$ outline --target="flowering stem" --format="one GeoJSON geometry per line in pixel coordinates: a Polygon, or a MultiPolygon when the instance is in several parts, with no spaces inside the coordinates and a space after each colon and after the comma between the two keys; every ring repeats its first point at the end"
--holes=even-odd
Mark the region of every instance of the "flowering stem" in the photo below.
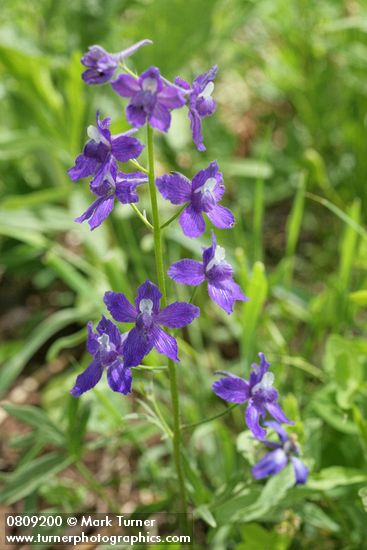
{"type": "Polygon", "coordinates": [[[187,203],[183,204],[179,210],[170,218],[165,222],[162,224],[160,228],[162,229],[170,225],[174,220],[178,218],[187,205],[187,203]]]}
{"type": "MultiPolygon", "coordinates": [[[[162,247],[162,240],[158,206],[155,182],[154,163],[154,154],[153,131],[151,127],[147,125],[148,170],[148,177],[153,223],[154,246],[158,284],[162,293],[162,307],[165,307],[167,303],[165,274],[162,247]]],[[[187,506],[187,500],[185,483],[181,457],[181,440],[180,417],[179,397],[176,368],[173,361],[169,359],[168,363],[172,409],[173,415],[173,452],[178,481],[179,487],[181,505],[180,510],[185,516],[184,524],[186,522],[187,506]]]]}
{"type": "Polygon", "coordinates": [[[152,213],[153,225],[154,246],[157,276],[158,280],[158,284],[162,293],[162,307],[166,307],[166,288],[164,267],[162,245],[161,230],[160,225],[157,195],[155,183],[154,160],[154,154],[153,131],[151,127],[147,124],[147,136],[148,158],[148,175],[149,189],[152,213]]]}

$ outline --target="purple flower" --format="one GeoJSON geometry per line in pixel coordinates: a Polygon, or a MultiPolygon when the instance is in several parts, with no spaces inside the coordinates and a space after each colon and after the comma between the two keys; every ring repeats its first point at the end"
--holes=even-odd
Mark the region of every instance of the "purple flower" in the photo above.
{"type": "Polygon", "coordinates": [[[308,478],[309,470],[305,464],[295,456],[300,454],[300,449],[294,437],[288,435],[284,428],[276,422],[266,422],[265,424],[277,432],[280,442],[278,443],[266,440],[264,442],[267,446],[273,450],[267,454],[253,467],[252,472],[255,479],[261,479],[270,475],[274,475],[278,473],[291,461],[293,466],[295,477],[295,484],[305,484],[308,478]]]}
{"type": "Polygon", "coordinates": [[[217,74],[218,68],[216,64],[208,71],[195,78],[191,88],[188,82],[180,78],[176,78],[175,82],[178,86],[182,87],[189,96],[189,111],[188,113],[193,139],[199,151],[205,151],[206,149],[203,143],[202,128],[202,119],[213,114],[216,108],[216,104],[211,95],[214,89],[214,80],[217,74]]]}
{"type": "Polygon", "coordinates": [[[120,75],[112,84],[113,89],[122,97],[130,97],[131,99],[126,111],[127,119],[132,126],[139,128],[147,122],[153,127],[163,132],[167,132],[169,128],[171,120],[170,110],[182,107],[185,103],[185,99],[177,86],[166,84],[161,77],[159,69],[155,67],[150,67],[136,79],[129,75],[120,75]]]}
{"type": "Polygon", "coordinates": [[[90,186],[92,192],[98,197],[82,215],[74,220],[79,223],[87,220],[92,230],[96,228],[106,219],[113,209],[115,198],[122,204],[136,203],[139,199],[136,189],[141,184],[147,183],[148,179],[147,176],[140,172],[132,173],[128,173],[118,172],[117,164],[113,159],[109,168],[105,173],[103,179],[98,178],[97,182],[92,182],[90,186]]]}
{"type": "Polygon", "coordinates": [[[104,367],[107,371],[107,380],[111,390],[128,395],[131,391],[131,387],[132,379],[130,369],[123,364],[123,346],[127,335],[121,335],[117,327],[109,320],[103,316],[96,328],[96,333],[93,332],[92,323],[88,323],[87,351],[93,356],[92,362],[77,378],[74,386],[71,390],[71,394],[76,397],[91,389],[98,383],[101,378],[104,367]]]}
{"type": "Polygon", "coordinates": [[[109,127],[111,119],[107,118],[101,121],[97,111],[96,120],[96,126],[92,125],[88,127],[87,132],[90,139],[85,146],[83,152],[76,159],[75,166],[68,170],[69,175],[73,181],[94,175],[93,184],[97,186],[104,178],[111,164],[111,160],[115,159],[121,162],[126,162],[134,158],[138,158],[144,147],[137,138],[130,137],[135,130],[131,130],[112,137],[109,127]]]}
{"type": "Polygon", "coordinates": [[[148,44],[152,44],[152,40],[145,39],[118,53],[113,54],[108,52],[98,45],[94,45],[88,48],[88,51],[83,56],[81,60],[82,64],[87,67],[87,70],[82,73],[83,80],[88,84],[101,84],[111,81],[119,62],[135,53],[140,47],[148,44]]]}
{"type": "Polygon", "coordinates": [[[232,266],[225,261],[225,249],[217,245],[215,236],[212,230],[212,246],[203,250],[202,258],[202,262],[189,259],[184,259],[172,264],[168,271],[168,275],[175,281],[182,284],[197,286],[207,280],[208,284],[208,292],[211,299],[229,314],[233,312],[233,305],[236,300],[243,301],[249,300],[242,292],[238,284],[233,281],[233,271],[232,266]]]}
{"type": "Polygon", "coordinates": [[[180,328],[189,324],[199,315],[200,311],[196,306],[182,302],[174,302],[160,311],[160,302],[162,295],[157,286],[148,280],[138,288],[138,295],[135,301],[135,306],[131,305],[123,293],[105,292],[104,301],[110,313],[116,321],[121,322],[135,323],[135,327],[129,332],[124,345],[124,363],[126,367],[138,366],[145,356],[155,347],[158,352],[165,355],[174,361],[179,363],[176,339],[160,328],[160,324],[169,328],[180,328]]]}
{"type": "Polygon", "coordinates": [[[235,222],[233,214],[229,209],[217,204],[221,199],[225,190],[222,173],[219,172],[218,164],[215,161],[210,163],[207,168],[198,172],[191,181],[180,173],[170,173],[157,178],[156,184],[163,197],[176,205],[188,203],[186,207],[180,215],[179,222],[185,235],[192,238],[200,236],[205,230],[205,222],[203,216],[204,211],[212,223],[218,228],[232,228],[235,222]]]}
{"type": "Polygon", "coordinates": [[[233,403],[240,403],[248,402],[245,418],[248,427],[257,439],[264,439],[266,435],[266,431],[260,424],[260,419],[266,416],[266,410],[278,422],[283,423],[294,424],[285,415],[278,403],[278,393],[273,387],[274,375],[268,371],[270,365],[266,360],[263,353],[259,353],[260,361],[260,366],[254,363],[252,366],[253,371],[250,375],[249,381],[243,379],[232,374],[220,372],[220,374],[225,374],[225,377],[215,382],[212,386],[213,391],[222,399],[233,403]]]}

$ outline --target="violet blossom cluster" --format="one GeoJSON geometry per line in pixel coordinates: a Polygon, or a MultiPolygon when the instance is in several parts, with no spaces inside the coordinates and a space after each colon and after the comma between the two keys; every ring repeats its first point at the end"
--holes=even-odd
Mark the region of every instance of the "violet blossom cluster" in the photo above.
{"type": "MultiPolygon", "coordinates": [[[[214,66],[194,79],[191,85],[178,76],[173,83],[163,77],[157,67],[150,67],[137,76],[124,66],[124,60],[145,45],[151,44],[151,40],[142,40],[125,50],[112,54],[97,45],[90,47],[81,60],[86,69],[81,76],[88,85],[109,84],[119,96],[127,99],[126,118],[132,128],[124,133],[113,135],[110,130],[111,119],[96,115],[96,125],[87,128],[88,141],[68,173],[73,181],[90,178],[89,187],[95,198],[87,210],[74,221],[80,223],[88,220],[91,230],[96,229],[111,213],[116,203],[130,204],[139,202],[137,188],[148,182],[146,169],[133,172],[123,171],[121,164],[130,162],[139,167],[136,161],[145,147],[134,134],[145,124],[165,133],[171,128],[171,111],[187,106],[192,137],[198,151],[205,151],[203,140],[202,121],[216,111],[216,103],[212,96],[218,69],[214,66]]],[[[131,393],[132,385],[131,369],[139,365],[153,348],[174,362],[179,362],[177,340],[162,327],[170,329],[182,328],[193,322],[200,314],[200,309],[191,303],[175,302],[161,308],[162,291],[148,279],[138,289],[134,304],[130,303],[124,294],[108,291],[104,295],[104,303],[115,322],[133,324],[130,330],[122,334],[115,323],[103,316],[94,333],[92,323],[88,323],[87,351],[94,357],[90,364],[77,378],[71,394],[78,397],[95,386],[106,369],[108,384],[113,391],[123,394],[131,393]]],[[[253,476],[258,479],[279,472],[290,460],[294,467],[296,483],[305,483],[308,473],[307,467],[294,455],[299,455],[299,448],[280,424],[293,424],[286,416],[278,402],[279,396],[273,385],[274,378],[263,353],[259,353],[260,365],[254,364],[248,380],[219,370],[223,377],[213,384],[212,389],[223,400],[238,404],[246,403],[245,422],[255,437],[273,450],[253,467],[253,476]],[[278,433],[280,443],[266,440],[266,425],[278,433]],[[265,421],[268,414],[274,421],[265,421]]],[[[231,229],[235,222],[234,214],[221,203],[225,190],[222,174],[216,161],[212,161],[190,179],[178,172],[162,175],[156,179],[155,184],[162,197],[174,205],[180,205],[179,224],[184,235],[192,239],[203,235],[209,223],[220,229],[231,229]]],[[[210,299],[228,314],[233,313],[236,301],[246,302],[248,298],[233,278],[233,268],[226,260],[225,249],[218,244],[212,229],[210,245],[203,248],[201,261],[188,258],[173,263],[168,270],[168,276],[176,283],[195,287],[205,283],[210,299]]]]}

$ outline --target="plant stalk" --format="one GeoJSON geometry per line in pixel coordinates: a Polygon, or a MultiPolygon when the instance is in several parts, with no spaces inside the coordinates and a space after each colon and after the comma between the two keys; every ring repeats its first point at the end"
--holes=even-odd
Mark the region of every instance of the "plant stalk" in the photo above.
{"type": "MultiPolygon", "coordinates": [[[[158,284],[162,293],[162,306],[165,307],[167,303],[165,273],[163,256],[162,239],[155,182],[154,163],[154,154],[153,131],[151,127],[147,125],[148,172],[149,188],[152,212],[154,245],[156,265],[158,284]]],[[[180,510],[186,517],[187,511],[187,499],[183,468],[181,457],[181,442],[180,411],[179,396],[175,363],[170,359],[168,363],[173,420],[173,452],[178,481],[180,496],[180,510]]]]}

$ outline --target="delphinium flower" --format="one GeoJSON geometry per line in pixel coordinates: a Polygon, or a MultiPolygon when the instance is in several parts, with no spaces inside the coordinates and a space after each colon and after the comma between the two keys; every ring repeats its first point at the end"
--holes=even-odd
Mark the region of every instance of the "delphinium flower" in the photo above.
{"type": "Polygon", "coordinates": [[[208,292],[211,299],[229,314],[232,313],[235,300],[246,301],[249,299],[244,295],[239,286],[233,279],[233,269],[231,265],[225,261],[225,249],[217,244],[213,230],[212,232],[212,246],[203,249],[202,258],[202,262],[190,259],[184,259],[172,264],[168,271],[168,275],[176,282],[187,285],[198,286],[206,280],[208,284],[208,292]]]}
{"type": "Polygon", "coordinates": [[[295,437],[289,435],[281,425],[276,422],[271,421],[264,424],[276,431],[279,439],[279,443],[263,439],[263,443],[267,445],[272,451],[266,454],[252,469],[253,476],[257,479],[261,479],[265,477],[279,473],[291,461],[293,467],[295,478],[295,484],[302,484],[306,483],[308,477],[309,471],[308,467],[295,455],[300,455],[300,448],[296,441],[295,437]]]}
{"type": "Polygon", "coordinates": [[[173,204],[178,205],[187,203],[179,218],[179,222],[184,233],[187,237],[194,238],[200,236],[205,230],[205,221],[203,215],[204,211],[212,223],[218,228],[229,228],[233,227],[235,222],[233,214],[229,209],[217,204],[221,199],[225,190],[222,173],[219,170],[217,162],[215,161],[210,163],[208,167],[198,172],[191,181],[180,173],[170,173],[157,178],[156,183],[157,187],[164,198],[168,200],[173,204]]]}
{"type": "Polygon", "coordinates": [[[267,412],[278,422],[292,424],[294,423],[288,419],[278,403],[278,393],[273,387],[274,377],[273,373],[268,372],[270,366],[263,353],[259,353],[260,361],[260,365],[255,364],[251,365],[253,370],[248,381],[226,372],[219,372],[219,374],[225,374],[225,377],[215,382],[212,386],[213,391],[221,398],[226,401],[240,404],[248,402],[245,417],[247,425],[257,439],[264,439],[266,435],[266,431],[260,424],[260,420],[265,417],[267,412]]]}
{"type": "Polygon", "coordinates": [[[77,378],[74,386],[71,390],[71,394],[76,397],[91,389],[98,383],[102,376],[104,368],[107,370],[107,380],[109,385],[112,390],[123,394],[130,394],[132,379],[130,369],[124,365],[123,358],[123,349],[126,336],[121,334],[115,324],[103,316],[96,328],[96,333],[93,332],[92,323],[88,323],[87,351],[93,356],[93,360],[87,368],[77,378]]]}
{"type": "Polygon", "coordinates": [[[88,48],[88,51],[82,56],[81,63],[88,69],[82,73],[82,77],[85,82],[92,85],[97,84],[102,84],[110,81],[113,77],[119,63],[136,52],[141,47],[148,44],[152,44],[151,40],[146,39],[138,42],[128,48],[117,53],[108,53],[105,49],[98,45],[94,45],[88,48]]]}
{"type": "Polygon", "coordinates": [[[155,67],[150,67],[136,79],[130,75],[120,75],[112,84],[113,89],[121,96],[131,98],[126,110],[127,121],[134,127],[139,128],[147,122],[154,128],[167,133],[170,126],[171,118],[170,111],[177,108],[181,108],[185,103],[185,99],[182,93],[178,87],[173,85],[167,84],[161,77],[159,69],[155,67]]]}
{"type": "Polygon", "coordinates": [[[132,159],[138,158],[144,148],[139,140],[130,135],[136,130],[130,130],[126,132],[113,136],[108,128],[112,119],[106,118],[100,121],[99,112],[97,112],[96,119],[96,126],[90,125],[86,131],[90,139],[85,146],[82,154],[77,157],[75,162],[75,166],[68,170],[69,177],[74,181],[90,176],[94,176],[92,183],[97,186],[103,180],[111,165],[111,160],[114,159],[121,162],[126,162],[132,159]]]}
{"type": "Polygon", "coordinates": [[[92,230],[96,228],[106,219],[113,209],[115,198],[122,204],[137,203],[139,199],[136,189],[141,184],[147,183],[148,179],[146,175],[140,172],[130,173],[125,173],[118,171],[118,167],[116,162],[112,159],[111,165],[105,173],[104,178],[90,184],[91,191],[98,197],[88,208],[83,214],[75,219],[76,222],[81,223],[87,219],[92,230]]]}
{"type": "Polygon", "coordinates": [[[182,88],[188,95],[188,112],[193,140],[199,151],[205,151],[206,149],[203,143],[202,126],[202,119],[213,114],[216,108],[216,103],[212,96],[214,88],[214,80],[217,74],[218,68],[216,64],[208,71],[200,75],[194,79],[192,86],[182,78],[176,78],[175,83],[182,88]]]}
{"type": "Polygon", "coordinates": [[[127,368],[139,365],[144,357],[155,347],[158,352],[165,355],[174,361],[179,363],[177,343],[175,338],[162,329],[160,325],[170,328],[181,328],[189,324],[199,315],[200,311],[198,307],[184,302],[175,302],[160,310],[160,302],[162,295],[158,287],[148,280],[139,287],[135,305],[132,305],[122,293],[106,292],[104,299],[106,306],[115,320],[119,322],[135,323],[135,327],[130,330],[124,345],[124,363],[127,368]]]}

